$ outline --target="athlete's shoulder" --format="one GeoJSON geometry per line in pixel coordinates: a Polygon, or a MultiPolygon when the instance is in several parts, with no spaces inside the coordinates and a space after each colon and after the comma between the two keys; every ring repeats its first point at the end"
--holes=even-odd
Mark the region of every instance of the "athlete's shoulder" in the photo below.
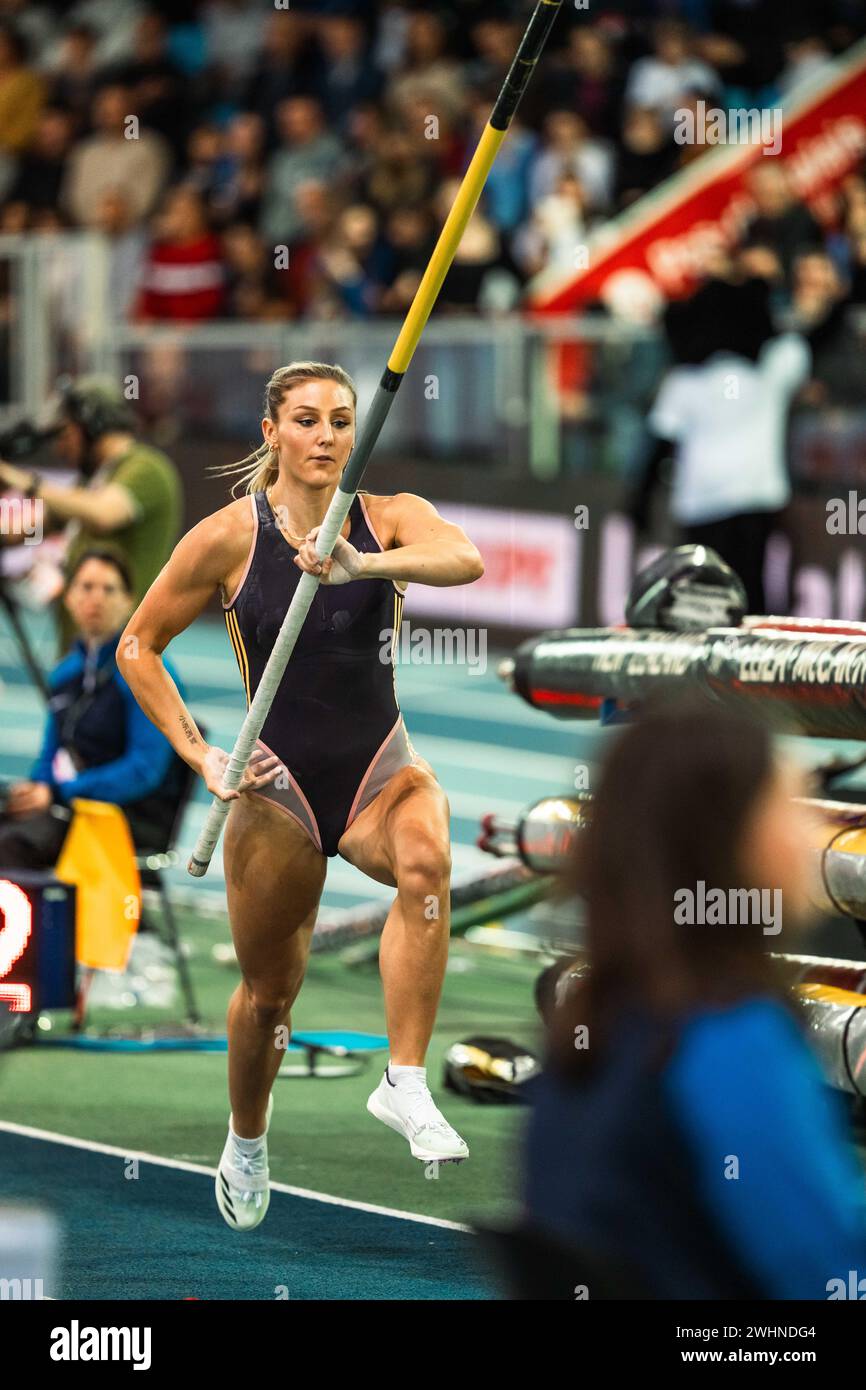
{"type": "Polygon", "coordinates": [[[372,526],[384,548],[388,549],[393,542],[400,524],[410,518],[423,517],[436,517],[438,513],[432,503],[418,495],[407,492],[400,492],[390,495],[360,494],[372,526]]]}
{"type": "Polygon", "coordinates": [[[249,497],[242,497],[206,516],[187,532],[174,552],[195,567],[201,565],[208,575],[216,574],[220,579],[230,569],[239,556],[247,552],[252,537],[254,522],[249,497]]]}

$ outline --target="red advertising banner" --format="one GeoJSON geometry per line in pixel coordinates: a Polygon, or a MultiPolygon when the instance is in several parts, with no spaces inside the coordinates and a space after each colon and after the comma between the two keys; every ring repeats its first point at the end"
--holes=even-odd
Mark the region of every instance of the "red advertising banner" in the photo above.
{"type": "MultiPolygon", "coordinates": [[[[669,299],[692,291],[709,250],[735,245],[754,207],[748,184],[749,175],[763,159],[782,159],[798,199],[809,204],[837,186],[866,157],[866,41],[862,41],[831,65],[828,73],[801,91],[781,113],[781,142],[718,144],[590,237],[585,257],[586,267],[563,279],[558,270],[555,282],[543,272],[530,288],[529,310],[548,313],[573,310],[609,291],[614,276],[648,275],[669,299]]],[[[756,123],[761,113],[751,113],[756,123]]]]}

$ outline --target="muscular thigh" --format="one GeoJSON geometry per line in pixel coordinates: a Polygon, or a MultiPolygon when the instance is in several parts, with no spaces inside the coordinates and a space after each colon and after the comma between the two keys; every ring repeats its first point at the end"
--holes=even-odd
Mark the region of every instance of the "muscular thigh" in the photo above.
{"type": "Polygon", "coordinates": [[[224,850],[227,897],[233,938],[241,970],[247,979],[277,979],[286,972],[293,973],[306,958],[326,873],[326,859],[290,818],[262,797],[247,794],[235,801],[228,816],[224,850]]]}
{"type": "Polygon", "coordinates": [[[407,850],[421,839],[446,847],[450,844],[448,800],[430,765],[422,758],[403,768],[388,781],[380,794],[360,814],[341,838],[338,848],[341,856],[377,881],[392,886],[397,885],[397,867],[407,850]]]}

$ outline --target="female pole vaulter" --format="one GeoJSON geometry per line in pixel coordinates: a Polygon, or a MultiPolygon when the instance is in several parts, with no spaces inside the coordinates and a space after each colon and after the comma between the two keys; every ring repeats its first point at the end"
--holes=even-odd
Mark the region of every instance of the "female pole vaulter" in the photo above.
{"type": "Polygon", "coordinates": [[[397,703],[390,633],[399,634],[404,588],[410,582],[447,586],[471,582],[484,571],[479,553],[460,528],[443,520],[430,503],[409,493],[386,497],[358,493],[330,558],[318,559],[315,536],[353,449],[356,389],[341,367],[297,362],[277,371],[267,385],[262,449],[243,463],[248,494],[203,520],[183,539],[131,620],[119,646],[125,677],[146,713],[203,778],[210,792],[233,803],[227,825],[224,857],[230,922],[242,976],[228,1009],[230,1127],[217,1181],[217,1204],[229,1224],[247,1230],[264,1218],[268,1197],[265,1137],[270,1090],[284,1056],[274,1042],[302,985],[328,858],[339,854],[375,880],[397,888],[379,953],[391,1060],[368,1104],[372,1114],[407,1138],[414,1158],[457,1162],[468,1155],[468,1147],[435,1107],[423,1067],[441,991],[449,940],[450,852],[448,802],[431,768],[411,747],[397,703]],[[165,646],[203,611],[218,589],[246,692],[251,701],[302,572],[316,573],[321,583],[240,792],[222,788],[228,754],[205,743],[160,658],[165,646]]]}
{"type": "MultiPolygon", "coordinates": [[[[423,1066],[396,1060],[392,1053],[416,1058],[430,1036],[444,963],[443,934],[416,922],[417,891],[434,879],[445,892],[428,894],[428,921],[442,922],[447,895],[447,807],[434,776],[406,741],[395,700],[388,712],[397,716],[368,764],[341,770],[337,726],[312,728],[313,747],[303,745],[304,729],[292,730],[291,756],[303,758],[283,771],[269,721],[272,707],[289,707],[300,690],[292,678],[314,647],[317,621],[345,634],[363,619],[357,590],[384,581],[398,621],[400,600],[390,592],[413,579],[435,584],[467,583],[481,572],[477,551],[458,528],[446,525],[429,504],[407,495],[363,500],[359,493],[363,472],[505,135],[563,1],[538,0],[390,358],[353,450],[355,389],[333,366],[299,384],[278,372],[271,382],[263,429],[268,472],[259,450],[252,465],[255,517],[225,508],[185,538],[133,618],[117,651],[142,706],[192,766],[199,768],[215,798],[188,867],[199,878],[206,870],[231,801],[229,905],[242,915],[231,880],[246,876],[251,895],[260,891],[248,869],[267,861],[267,841],[250,817],[284,812],[295,830],[311,835],[315,853],[340,852],[378,880],[398,886],[393,923],[382,966],[393,1064],[367,1103],[372,1114],[405,1135],[416,1158],[460,1161],[469,1151],[431,1101],[423,1066]],[[203,608],[214,589],[221,588],[231,624],[250,705],[231,755],[207,748],[161,665],[161,651],[203,608]],[[296,587],[289,603],[273,605],[268,572],[286,563],[276,544],[298,545],[296,587]],[[436,942],[418,975],[409,966],[420,957],[411,922],[436,942]],[[327,767],[328,796],[310,788],[317,755],[327,767]],[[320,589],[346,585],[352,600],[335,610],[320,589]],[[425,834],[423,855],[402,846],[413,842],[416,827],[425,834]],[[282,682],[296,646],[302,659],[282,682]],[[406,796],[413,814],[395,809],[406,796]],[[264,624],[250,631],[257,607],[264,624]],[[274,800],[279,787],[287,796],[282,806],[274,800]],[[134,673],[126,656],[138,652],[134,673]],[[340,821],[351,788],[347,819],[340,821]],[[281,389],[272,407],[270,388],[281,389]]],[[[268,935],[255,930],[266,915],[282,917],[288,896],[298,891],[284,859],[276,899],[258,897],[251,949],[241,960],[245,979],[230,1011],[229,1083],[233,1109],[216,1185],[218,1205],[228,1223],[240,1229],[260,1224],[269,1201],[266,1135],[270,1112],[269,1089],[278,1067],[271,1030],[288,1011],[300,985],[321,886],[310,872],[308,899],[292,899],[293,931],[272,960],[268,935]],[[255,980],[262,980],[267,1027],[255,1015],[255,980]]],[[[361,682],[337,681],[346,693],[339,735],[346,741],[363,693],[367,736],[354,751],[357,760],[370,752],[370,732],[388,709],[380,678],[365,685],[360,629],[349,672],[361,682]]],[[[291,855],[297,866],[311,851],[307,841],[294,837],[291,855]]]]}

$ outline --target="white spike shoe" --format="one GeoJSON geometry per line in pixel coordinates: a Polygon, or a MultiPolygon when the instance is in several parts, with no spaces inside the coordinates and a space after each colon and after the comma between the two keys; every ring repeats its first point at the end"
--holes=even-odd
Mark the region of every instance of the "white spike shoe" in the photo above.
{"type": "Polygon", "coordinates": [[[391,1081],[386,1067],[382,1080],[367,1102],[367,1111],[408,1140],[412,1156],[424,1162],[463,1162],[469,1155],[468,1145],[446,1120],[435,1104],[426,1083],[419,1078],[403,1079],[398,1087],[391,1081]]]}
{"type": "Polygon", "coordinates": [[[263,1220],[268,1208],[270,1198],[268,1168],[267,1135],[273,1108],[273,1095],[268,1100],[265,1132],[260,1149],[252,1156],[241,1153],[236,1146],[230,1127],[216,1176],[215,1189],[217,1205],[227,1224],[236,1230],[252,1230],[263,1220]]]}

